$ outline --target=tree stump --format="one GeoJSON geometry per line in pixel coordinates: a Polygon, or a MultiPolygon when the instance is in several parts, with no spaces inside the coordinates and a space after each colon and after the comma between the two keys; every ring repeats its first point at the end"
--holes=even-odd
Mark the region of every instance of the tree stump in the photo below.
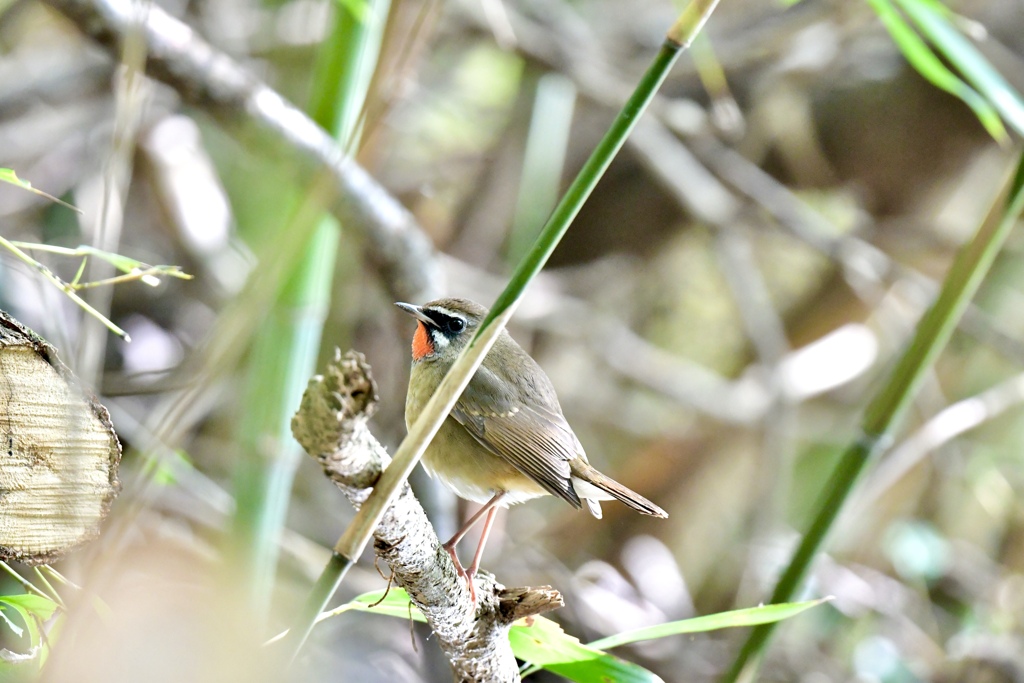
{"type": "Polygon", "coordinates": [[[0,559],[35,564],[48,563],[98,535],[101,523],[120,487],[116,476],[122,450],[106,409],[81,387],[68,368],[61,363],[53,346],[0,310],[0,559]]]}

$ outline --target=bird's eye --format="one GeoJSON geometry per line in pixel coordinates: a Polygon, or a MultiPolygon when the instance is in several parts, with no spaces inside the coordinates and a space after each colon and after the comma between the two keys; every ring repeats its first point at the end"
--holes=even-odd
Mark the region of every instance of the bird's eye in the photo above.
{"type": "Polygon", "coordinates": [[[452,318],[447,324],[447,328],[449,332],[453,334],[457,334],[461,332],[465,327],[465,321],[461,319],[457,318],[452,318]]]}

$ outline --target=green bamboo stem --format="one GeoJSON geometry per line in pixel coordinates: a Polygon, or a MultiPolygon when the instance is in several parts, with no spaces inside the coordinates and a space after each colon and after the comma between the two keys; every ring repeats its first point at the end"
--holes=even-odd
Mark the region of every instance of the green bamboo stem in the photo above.
{"type": "MultiPolygon", "coordinates": [[[[241,431],[243,457],[236,470],[235,485],[236,508],[231,541],[235,568],[244,575],[248,603],[261,618],[268,608],[278,551],[278,538],[286,516],[299,450],[291,435],[290,420],[315,363],[331,293],[339,235],[338,226],[331,218],[321,218],[300,260],[287,278],[277,301],[255,340],[241,431]]],[[[381,21],[373,21],[374,11],[387,12],[388,0],[376,0],[368,4],[365,17],[356,18],[339,6],[332,29],[321,49],[315,73],[309,109],[314,120],[344,144],[355,138],[355,124],[365,96],[366,70],[374,65],[379,47],[381,21]]]]}
{"type": "Polygon", "coordinates": [[[535,240],[537,231],[557,203],[576,99],[576,90],[571,80],[560,74],[548,73],[536,80],[532,113],[526,141],[519,187],[507,247],[507,260],[510,265],[517,264],[535,240]]]}
{"type": "MultiPolygon", "coordinates": [[[[489,314],[482,323],[472,344],[462,354],[472,353],[473,347],[496,318],[518,301],[527,286],[540,271],[634,127],[682,51],[682,44],[669,38],[663,44],[641,81],[554,210],[533,246],[520,263],[511,277],[509,283],[490,309],[489,314]]],[[[454,366],[449,376],[454,374],[454,366]]]]}
{"type": "MultiPolygon", "coordinates": [[[[895,429],[911,404],[932,366],[944,348],[1024,208],[1024,156],[1011,180],[1005,201],[997,201],[972,240],[960,250],[943,284],[938,297],[920,321],[910,344],[900,358],[882,389],[866,408],[861,427],[861,436],[847,448],[830,478],[812,523],[778,582],[768,603],[786,602],[794,596],[857,480],[869,461],[890,443],[895,429]]],[[[726,683],[737,681],[749,663],[760,655],[774,629],[775,624],[766,624],[754,628],[722,681],[726,683]]]]}
{"type": "Polygon", "coordinates": [[[335,555],[325,568],[291,632],[289,646],[293,656],[303,645],[318,614],[323,610],[333,591],[325,593],[318,589],[327,586],[338,587],[348,567],[362,554],[374,530],[433,437],[512,315],[525,288],[539,272],[658,90],[684,48],[690,44],[717,4],[719,0],[695,0],[684,10],[636,88],[555,209],[532,248],[514,272],[508,285],[496,301],[471,342],[462,352],[395,453],[391,464],[383,473],[369,496],[334,548],[335,555]]]}
{"type": "Polygon", "coordinates": [[[244,576],[247,603],[261,619],[269,607],[278,552],[278,541],[287,511],[294,474],[301,450],[291,437],[290,418],[301,399],[302,391],[314,369],[323,324],[328,306],[338,239],[337,227],[324,221],[316,228],[297,269],[287,281],[280,297],[255,337],[240,429],[242,455],[236,468],[234,483],[236,505],[230,542],[234,569],[244,576]]]}

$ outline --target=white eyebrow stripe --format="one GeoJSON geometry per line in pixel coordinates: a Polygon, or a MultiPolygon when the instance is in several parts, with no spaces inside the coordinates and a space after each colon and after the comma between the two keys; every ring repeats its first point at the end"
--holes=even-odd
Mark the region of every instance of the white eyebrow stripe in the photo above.
{"type": "Polygon", "coordinates": [[[462,320],[463,322],[467,321],[465,315],[458,313],[446,308],[438,306],[431,306],[428,310],[436,311],[442,314],[452,318],[456,318],[462,320]]]}

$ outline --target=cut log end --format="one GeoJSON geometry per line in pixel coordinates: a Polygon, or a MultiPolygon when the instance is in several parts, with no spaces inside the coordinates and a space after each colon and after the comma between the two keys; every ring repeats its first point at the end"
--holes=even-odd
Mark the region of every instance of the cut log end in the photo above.
{"type": "Polygon", "coordinates": [[[53,348],[0,310],[0,559],[36,564],[51,562],[70,550],[96,537],[120,485],[116,476],[122,450],[105,408],[80,387],[69,370],[59,361],[53,348]]]}

